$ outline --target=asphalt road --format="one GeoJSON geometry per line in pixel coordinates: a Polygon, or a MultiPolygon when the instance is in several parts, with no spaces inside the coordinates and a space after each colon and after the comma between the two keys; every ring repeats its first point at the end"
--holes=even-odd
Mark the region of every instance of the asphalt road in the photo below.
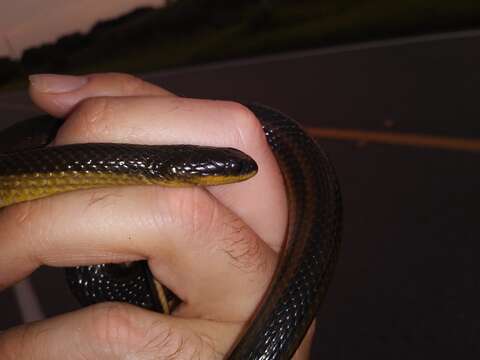
{"type": "MultiPolygon", "coordinates": [[[[421,141],[412,146],[331,139],[318,139],[329,153],[337,169],[343,191],[345,214],[343,243],[339,265],[326,302],[320,312],[313,359],[451,359],[477,359],[480,355],[480,277],[478,215],[476,207],[480,202],[480,152],[430,148],[423,146],[421,141]]],[[[480,110],[478,98],[480,91],[480,31],[343,47],[231,62],[146,75],[146,78],[184,96],[252,100],[268,104],[289,114],[308,127],[386,131],[396,134],[413,133],[475,140],[480,138],[480,110]]],[[[32,275],[31,279],[44,312],[48,317],[77,307],[66,289],[61,270],[43,268],[32,275]]],[[[36,113],[23,93],[0,95],[1,127],[36,113]]],[[[13,291],[6,291],[0,297],[0,329],[21,322],[21,317],[13,291]]]]}

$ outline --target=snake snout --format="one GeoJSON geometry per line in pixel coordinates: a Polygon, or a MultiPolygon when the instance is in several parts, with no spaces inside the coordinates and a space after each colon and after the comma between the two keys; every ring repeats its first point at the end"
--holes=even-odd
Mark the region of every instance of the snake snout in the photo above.
{"type": "Polygon", "coordinates": [[[220,148],[196,147],[193,152],[189,154],[188,161],[184,161],[175,164],[171,169],[172,178],[181,175],[182,181],[192,184],[208,186],[225,184],[237,182],[245,180],[255,175],[258,169],[256,162],[250,157],[244,153],[236,149],[230,148],[220,148]]]}
{"type": "Polygon", "coordinates": [[[232,151],[232,155],[236,155],[228,158],[228,159],[224,164],[224,168],[223,173],[226,175],[241,177],[247,176],[249,177],[254,175],[258,171],[258,167],[256,162],[250,157],[244,153],[238,150],[234,149],[229,149],[229,151],[232,151]]]}

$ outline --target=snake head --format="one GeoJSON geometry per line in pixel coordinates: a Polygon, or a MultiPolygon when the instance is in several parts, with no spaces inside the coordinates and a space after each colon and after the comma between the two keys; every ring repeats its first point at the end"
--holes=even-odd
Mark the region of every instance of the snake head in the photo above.
{"type": "Polygon", "coordinates": [[[239,150],[231,148],[219,148],[182,145],[182,151],[176,151],[176,161],[171,163],[169,170],[172,179],[176,181],[179,185],[188,184],[208,186],[232,183],[246,180],[254,176],[258,172],[258,167],[255,161],[250,157],[239,150]]]}

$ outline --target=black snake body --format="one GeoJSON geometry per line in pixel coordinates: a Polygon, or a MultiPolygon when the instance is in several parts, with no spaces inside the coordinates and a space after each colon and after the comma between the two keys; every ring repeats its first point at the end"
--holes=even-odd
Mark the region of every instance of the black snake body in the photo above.
{"type": "MultiPolygon", "coordinates": [[[[263,125],[266,138],[283,174],[289,205],[288,233],[274,277],[254,317],[229,355],[229,359],[247,359],[251,360],[290,359],[300,344],[315,316],[324,297],[334,269],[340,242],[341,216],[341,203],[339,187],[332,165],[323,151],[301,128],[297,123],[280,113],[262,105],[247,104],[263,125]]],[[[61,146],[56,150],[60,159],[69,158],[69,167],[65,168],[48,158],[42,159],[42,149],[36,149],[34,157],[25,148],[42,147],[53,139],[60,124],[57,120],[46,117],[41,122],[31,120],[8,129],[0,134],[0,207],[23,200],[6,201],[17,188],[6,180],[12,173],[39,172],[46,160],[56,169],[64,172],[72,169],[73,163],[81,169],[89,166],[82,162],[98,155],[98,146],[103,157],[123,151],[140,172],[144,158],[141,148],[133,146],[139,154],[132,156],[128,145],[123,146],[103,144],[85,148],[78,146],[65,157],[61,146]]],[[[67,269],[67,278],[72,290],[83,305],[110,300],[125,301],[155,310],[162,310],[155,284],[145,262],[138,262],[127,265],[104,264],[67,269]]],[[[251,172],[254,166],[233,150],[211,161],[208,148],[202,156],[193,155],[191,167],[187,163],[186,177],[192,168],[201,173],[210,166],[215,174],[229,173],[228,158],[239,156],[236,171],[240,167],[251,172]],[[215,168],[219,163],[221,168],[215,168]]],[[[116,156],[110,156],[112,163],[106,170],[114,174],[129,161],[116,156]],[[114,163],[115,159],[122,162],[121,166],[114,163]]],[[[190,145],[179,149],[188,155],[183,160],[183,165],[189,160],[188,152],[199,152],[190,145]]],[[[173,306],[178,299],[166,289],[166,301],[173,306]]],[[[161,164],[178,161],[176,154],[171,154],[167,160],[160,160],[161,164]]],[[[233,179],[242,175],[238,172],[231,174],[233,179]]],[[[115,182],[107,182],[101,186],[118,184],[115,182]]],[[[73,190],[68,187],[62,191],[73,190]]],[[[105,163],[100,156],[99,161],[105,163]]]]}

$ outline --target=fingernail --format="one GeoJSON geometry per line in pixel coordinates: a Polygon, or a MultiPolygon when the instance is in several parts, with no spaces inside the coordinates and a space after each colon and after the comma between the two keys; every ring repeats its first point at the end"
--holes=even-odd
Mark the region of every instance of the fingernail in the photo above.
{"type": "Polygon", "coordinates": [[[63,75],[51,74],[36,74],[28,76],[32,87],[41,92],[53,94],[59,94],[73,91],[78,89],[87,83],[88,79],[82,76],[63,75]]]}

